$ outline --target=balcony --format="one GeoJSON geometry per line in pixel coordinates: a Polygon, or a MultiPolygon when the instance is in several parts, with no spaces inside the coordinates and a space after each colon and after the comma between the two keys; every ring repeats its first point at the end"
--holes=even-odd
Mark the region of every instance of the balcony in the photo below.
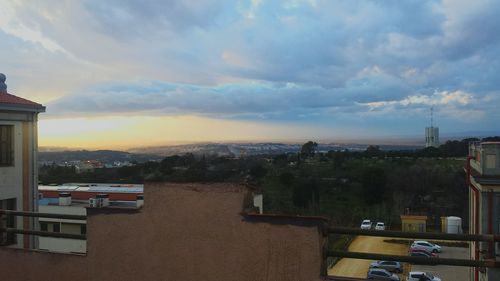
{"type": "Polygon", "coordinates": [[[469,147],[469,156],[475,157],[475,159],[471,161],[471,166],[473,170],[474,170],[482,176],[495,177],[500,175],[500,142],[472,142],[469,147]]]}

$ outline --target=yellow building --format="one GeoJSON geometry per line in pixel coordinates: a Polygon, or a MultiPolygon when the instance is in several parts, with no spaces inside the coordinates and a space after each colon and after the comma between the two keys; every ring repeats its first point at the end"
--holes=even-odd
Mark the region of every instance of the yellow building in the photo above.
{"type": "Polygon", "coordinates": [[[407,232],[426,232],[426,226],[427,216],[413,215],[401,215],[402,229],[402,231],[407,232]]]}

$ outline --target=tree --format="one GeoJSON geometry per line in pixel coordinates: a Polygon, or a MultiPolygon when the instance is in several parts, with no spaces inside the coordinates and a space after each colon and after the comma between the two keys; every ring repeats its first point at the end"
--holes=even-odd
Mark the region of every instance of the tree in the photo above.
{"type": "Polygon", "coordinates": [[[313,206],[319,202],[319,187],[316,180],[312,178],[302,180],[299,184],[294,186],[292,196],[293,203],[296,207],[303,208],[307,208],[313,206]]]}
{"type": "Polygon", "coordinates": [[[382,168],[374,167],[369,167],[364,170],[362,176],[363,193],[363,197],[366,203],[370,205],[382,202],[384,198],[386,191],[386,184],[387,180],[385,172],[382,168]]]}
{"type": "Polygon", "coordinates": [[[364,152],[365,155],[369,157],[377,157],[381,155],[382,153],[379,146],[373,145],[369,145],[364,152]]]}
{"type": "Polygon", "coordinates": [[[252,178],[257,179],[257,180],[262,178],[267,174],[267,170],[262,164],[258,163],[251,167],[249,173],[252,178]]]}
{"type": "Polygon", "coordinates": [[[302,145],[301,152],[301,154],[305,157],[309,157],[314,156],[316,149],[318,145],[316,142],[309,141],[302,145]]]}
{"type": "Polygon", "coordinates": [[[280,183],[286,186],[288,186],[292,184],[295,180],[295,178],[294,174],[288,171],[284,171],[279,177],[280,183]]]}

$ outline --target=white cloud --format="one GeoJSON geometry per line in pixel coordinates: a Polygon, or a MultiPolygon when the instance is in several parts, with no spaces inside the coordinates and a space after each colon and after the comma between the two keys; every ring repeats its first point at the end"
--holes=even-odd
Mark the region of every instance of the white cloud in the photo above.
{"type": "Polygon", "coordinates": [[[145,111],[149,115],[168,113],[172,115],[189,113],[227,118],[281,118],[285,120],[333,118],[350,115],[357,116],[361,111],[371,110],[382,116],[389,110],[405,116],[409,110],[436,106],[450,116],[459,111],[473,110],[496,116],[494,109],[481,103],[490,95],[494,102],[499,89],[500,53],[500,8],[495,1],[462,1],[459,6],[453,1],[394,1],[390,2],[354,1],[196,1],[168,0],[164,1],[100,0],[54,2],[41,0],[36,2],[4,1],[0,13],[0,60],[9,80],[9,89],[20,89],[16,94],[51,101],[48,111],[58,111],[59,115],[90,112],[103,115],[145,111]],[[166,85],[175,86],[176,92],[160,88],[166,85]],[[125,85],[121,90],[109,89],[118,85],[125,85]],[[142,98],[154,97],[153,101],[142,98]]]}

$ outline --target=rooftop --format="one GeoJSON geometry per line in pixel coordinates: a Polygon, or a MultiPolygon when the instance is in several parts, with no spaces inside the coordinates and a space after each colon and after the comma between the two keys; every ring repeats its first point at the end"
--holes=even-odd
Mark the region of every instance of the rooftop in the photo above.
{"type": "MultiPolygon", "coordinates": [[[[137,203],[134,201],[118,201],[110,200],[109,202],[109,206],[103,207],[106,208],[122,208],[137,209],[137,203]]],[[[59,203],[59,198],[42,198],[38,200],[38,204],[41,206],[60,206],[59,203]]],[[[62,206],[65,207],[89,207],[89,201],[87,200],[72,200],[71,205],[67,206],[62,206]]]]}
{"type": "Polygon", "coordinates": [[[90,184],[72,183],[67,184],[59,185],[39,185],[37,190],[44,191],[48,191],[69,192],[73,191],[78,192],[107,193],[144,193],[144,188],[142,184],[90,184]]]}
{"type": "Polygon", "coordinates": [[[5,84],[6,76],[0,72],[0,109],[14,110],[19,111],[44,112],[45,112],[45,107],[38,103],[16,96],[11,94],[7,92],[7,85],[5,84]]]}

